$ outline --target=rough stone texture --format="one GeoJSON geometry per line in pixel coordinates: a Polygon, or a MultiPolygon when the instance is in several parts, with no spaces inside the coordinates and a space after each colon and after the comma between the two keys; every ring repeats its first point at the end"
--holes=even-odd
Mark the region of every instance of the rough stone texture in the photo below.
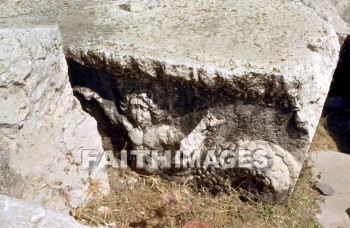
{"type": "Polygon", "coordinates": [[[315,174],[318,175],[320,174],[320,178],[319,182],[326,183],[334,188],[335,192],[332,196],[325,196],[325,201],[321,205],[321,212],[318,216],[319,220],[324,227],[350,227],[350,218],[346,211],[350,206],[350,195],[349,191],[350,181],[349,177],[350,175],[349,165],[350,161],[350,155],[349,155],[334,151],[320,151],[312,153],[312,159],[314,163],[315,169],[315,174]]]}
{"type": "Polygon", "coordinates": [[[204,0],[196,1],[162,0],[136,1],[71,1],[46,1],[44,5],[39,1],[6,2],[0,6],[6,9],[0,19],[0,24],[5,26],[49,23],[58,23],[62,32],[69,64],[72,85],[83,104],[93,108],[91,113],[98,118],[100,124],[114,126],[105,128],[105,134],[110,137],[116,152],[122,148],[175,149],[200,147],[203,153],[212,148],[218,155],[226,149],[250,148],[255,152],[262,148],[268,152],[269,166],[265,170],[239,168],[221,174],[198,170],[193,174],[199,182],[210,188],[220,190],[224,180],[231,180],[233,185],[239,186],[246,179],[247,189],[258,188],[258,192],[264,192],[274,201],[280,199],[292,190],[317,125],[337,60],[339,44],[334,28],[312,9],[299,1],[279,0],[245,1],[216,1],[204,0]]]}
{"type": "Polygon", "coordinates": [[[108,189],[108,182],[103,171],[93,173],[90,177],[88,171],[81,170],[81,149],[95,149],[102,153],[101,138],[98,134],[96,120],[83,111],[79,103],[74,96],[68,80],[67,67],[63,52],[60,33],[57,27],[21,28],[19,29],[0,29],[0,152],[1,156],[0,169],[0,186],[1,193],[18,197],[48,207],[62,210],[66,208],[66,198],[74,207],[86,200],[89,195],[88,190],[90,178],[100,179],[102,188],[108,189]]]}
{"type": "Polygon", "coordinates": [[[36,206],[14,198],[9,197],[4,195],[0,195],[0,223],[2,227],[7,228],[14,227],[19,228],[23,228],[34,227],[39,228],[56,227],[79,228],[88,227],[82,225],[77,222],[70,216],[36,206]]]}
{"type": "Polygon", "coordinates": [[[0,193],[8,195],[10,195],[18,197],[22,196],[22,194],[24,190],[24,186],[22,178],[13,168],[9,167],[9,163],[10,159],[9,153],[4,151],[0,151],[0,158],[1,156],[0,165],[0,193]]]}
{"type": "Polygon", "coordinates": [[[326,196],[330,196],[334,194],[335,191],[334,190],[332,187],[324,183],[318,183],[316,186],[319,192],[324,195],[326,196]]]}
{"type": "Polygon", "coordinates": [[[343,43],[346,36],[350,34],[350,4],[348,0],[321,0],[323,1],[317,0],[300,0],[305,6],[309,7],[317,13],[321,17],[325,20],[329,22],[334,26],[336,31],[338,34],[341,43],[343,43]]]}

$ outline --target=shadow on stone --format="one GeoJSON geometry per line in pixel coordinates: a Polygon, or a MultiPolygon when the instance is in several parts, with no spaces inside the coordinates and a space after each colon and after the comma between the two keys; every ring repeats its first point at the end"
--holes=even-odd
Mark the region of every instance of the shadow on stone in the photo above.
{"type": "MultiPolygon", "coordinates": [[[[90,61],[83,65],[71,59],[68,59],[70,82],[75,95],[80,101],[84,110],[91,114],[97,121],[99,131],[103,139],[104,149],[112,149],[117,157],[122,149],[131,150],[143,150],[170,151],[192,151],[200,149],[201,154],[199,163],[203,163],[209,150],[219,156],[223,151],[231,150],[238,153],[238,147],[249,149],[255,153],[263,148],[276,156],[266,156],[266,167],[256,170],[251,170],[245,167],[238,167],[238,162],[228,170],[220,169],[213,169],[209,172],[206,168],[197,168],[190,169],[180,168],[162,168],[144,171],[151,174],[156,173],[170,180],[185,182],[190,177],[196,185],[203,187],[214,193],[225,191],[228,185],[244,190],[247,195],[257,196],[264,201],[278,202],[288,194],[296,177],[297,164],[293,155],[299,158],[300,153],[294,149],[303,147],[306,142],[304,138],[307,133],[297,126],[294,112],[290,106],[286,106],[271,93],[267,93],[259,97],[251,95],[242,96],[240,90],[244,91],[248,90],[243,81],[239,87],[233,87],[226,81],[218,79],[215,85],[209,86],[200,81],[188,80],[178,77],[166,75],[163,68],[157,68],[156,76],[151,76],[140,70],[138,66],[122,67],[118,63],[102,61],[92,61],[93,56],[89,56],[90,61]],[[269,171],[269,167],[276,164],[284,171],[273,176],[269,171]],[[288,151],[298,153],[292,155],[288,151]],[[273,178],[279,179],[276,183],[273,178]]],[[[136,167],[135,156],[130,156],[128,162],[132,170],[144,173],[136,167]]],[[[274,82],[270,81],[265,85],[273,88],[274,82]]],[[[145,157],[145,163],[152,163],[145,157]]]]}
{"type": "Polygon", "coordinates": [[[350,206],[349,208],[345,210],[345,211],[349,217],[350,219],[350,206]]]}
{"type": "Polygon", "coordinates": [[[0,163],[0,194],[4,194],[9,195],[15,197],[21,197],[23,193],[25,188],[23,179],[20,174],[19,174],[13,169],[9,166],[10,158],[8,153],[2,150],[0,150],[0,158],[1,156],[0,163]]]}
{"type": "Polygon", "coordinates": [[[327,100],[324,109],[323,114],[326,119],[326,128],[330,131],[331,135],[336,142],[339,149],[343,152],[350,153],[350,92],[349,88],[350,82],[350,36],[348,36],[345,41],[341,49],[338,65],[335,72],[327,100]]]}

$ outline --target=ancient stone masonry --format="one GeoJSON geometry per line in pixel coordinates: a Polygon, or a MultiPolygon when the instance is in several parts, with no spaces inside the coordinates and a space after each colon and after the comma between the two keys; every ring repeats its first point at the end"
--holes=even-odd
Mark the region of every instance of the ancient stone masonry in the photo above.
{"type": "MultiPolygon", "coordinates": [[[[71,65],[71,81],[75,92],[82,95],[84,99],[97,102],[99,106],[112,123],[121,128],[119,132],[125,131],[128,136],[125,142],[121,141],[116,146],[119,151],[129,142],[129,149],[170,150],[193,150],[200,149],[204,154],[213,149],[218,156],[226,150],[246,149],[254,152],[260,149],[267,151],[268,167],[262,170],[249,170],[248,173],[242,172],[242,168],[237,168],[237,172],[201,170],[193,170],[192,174],[198,182],[215,191],[224,189],[227,180],[231,180],[234,185],[241,185],[243,181],[248,182],[261,192],[273,193],[275,197],[279,198],[289,191],[301,167],[290,153],[280,147],[278,143],[291,148],[297,146],[293,143],[305,144],[297,135],[301,133],[293,132],[295,125],[292,111],[281,102],[280,107],[272,107],[263,103],[254,105],[255,102],[238,98],[235,92],[228,86],[212,90],[190,83],[164,80],[160,79],[156,81],[142,77],[130,78],[120,75],[120,78],[106,75],[100,77],[96,75],[104,75],[98,71],[90,71],[77,66],[71,65]],[[276,135],[276,143],[267,142],[275,130],[282,136],[276,135]],[[294,142],[283,137],[283,131],[285,135],[294,134],[294,142]],[[274,125],[273,129],[267,129],[262,123],[270,122],[274,125]],[[108,88],[95,88],[95,85],[104,85],[108,88]],[[172,92],[165,88],[175,88],[172,92]]],[[[171,179],[176,179],[180,176],[185,176],[185,180],[189,177],[187,172],[175,173],[175,170],[164,170],[163,175],[171,179]]],[[[274,102],[270,95],[267,102],[274,102]]],[[[120,137],[110,132],[111,137],[120,137]]]]}
{"type": "MultiPolygon", "coordinates": [[[[222,191],[229,185],[242,188],[266,201],[275,202],[284,199],[293,189],[318,123],[338,58],[339,43],[336,31],[321,15],[301,1],[268,0],[256,1],[212,1],[208,0],[192,1],[173,0],[169,1],[96,1],[87,2],[77,1],[70,3],[48,1],[46,5],[39,4],[34,10],[26,0],[17,4],[12,14],[6,13],[0,17],[0,25],[6,26],[21,25],[36,25],[57,23],[62,33],[66,58],[68,63],[70,82],[75,94],[85,110],[95,117],[106,149],[112,148],[117,155],[122,150],[159,150],[184,151],[199,150],[204,157],[212,152],[217,157],[231,151],[250,151],[251,158],[266,161],[266,165],[248,167],[241,164],[239,156],[234,157],[236,165],[228,170],[215,167],[184,169],[157,169],[137,170],[158,174],[175,181],[190,180],[215,192],[222,191]]],[[[135,169],[135,161],[130,157],[129,165],[135,169]]]]}
{"type": "Polygon", "coordinates": [[[96,122],[93,118],[83,111],[78,100],[74,98],[72,89],[69,84],[67,64],[63,53],[61,35],[57,27],[40,27],[36,28],[0,29],[0,153],[1,157],[0,168],[0,193],[21,198],[34,203],[58,210],[66,210],[68,202],[74,207],[86,201],[90,197],[89,188],[91,180],[100,181],[101,192],[108,192],[109,187],[106,173],[102,171],[90,174],[81,168],[81,150],[86,148],[95,150],[101,153],[103,149],[96,122]]]}

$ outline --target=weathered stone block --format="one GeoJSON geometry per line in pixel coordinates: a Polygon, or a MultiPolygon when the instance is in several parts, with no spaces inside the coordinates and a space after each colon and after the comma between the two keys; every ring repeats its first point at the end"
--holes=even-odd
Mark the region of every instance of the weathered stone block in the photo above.
{"type": "Polygon", "coordinates": [[[313,10],[322,18],[327,21],[331,23],[334,27],[339,37],[341,45],[345,40],[346,36],[350,34],[350,3],[346,0],[328,0],[324,1],[314,0],[301,0],[301,3],[313,10]]]}
{"type": "MultiPolygon", "coordinates": [[[[37,24],[58,22],[64,38],[66,54],[69,62],[71,82],[77,95],[84,104],[92,107],[100,122],[114,127],[105,127],[106,133],[112,140],[116,151],[123,149],[142,149],[162,150],[199,149],[204,156],[212,150],[217,157],[226,150],[238,151],[245,150],[268,162],[264,168],[237,166],[229,170],[208,170],[194,169],[189,172],[201,184],[215,191],[223,189],[227,183],[256,191],[266,200],[278,201],[292,191],[315,131],[338,58],[339,44],[334,28],[313,9],[298,1],[271,0],[253,1],[212,1],[208,0],[192,1],[119,1],[107,2],[95,1],[83,4],[76,0],[67,8],[64,4],[48,1],[48,5],[40,5],[40,11],[30,7],[32,3],[22,2],[15,7],[18,13],[14,22],[12,14],[6,14],[0,19],[0,23],[9,26],[15,24],[37,24]]],[[[160,173],[169,177],[183,174],[183,170],[178,171],[171,169],[160,173]]],[[[235,158],[238,166],[240,160],[238,154],[235,158]]]]}
{"type": "Polygon", "coordinates": [[[90,178],[100,178],[101,186],[108,190],[108,183],[106,174],[101,172],[95,176],[91,176],[81,168],[81,150],[86,149],[94,149],[102,153],[101,139],[97,130],[96,121],[82,110],[78,101],[74,98],[72,90],[69,84],[67,66],[62,47],[60,33],[57,27],[0,29],[0,150],[1,154],[0,173],[1,193],[14,196],[52,208],[61,209],[66,209],[66,198],[73,206],[77,206],[85,200],[89,195],[88,191],[90,178]]]}
{"type": "Polygon", "coordinates": [[[0,195],[0,222],[3,227],[15,227],[19,228],[36,227],[40,228],[51,227],[60,227],[81,228],[88,227],[78,223],[71,217],[65,214],[60,213],[42,208],[36,205],[30,204],[20,200],[3,195],[0,195]]]}

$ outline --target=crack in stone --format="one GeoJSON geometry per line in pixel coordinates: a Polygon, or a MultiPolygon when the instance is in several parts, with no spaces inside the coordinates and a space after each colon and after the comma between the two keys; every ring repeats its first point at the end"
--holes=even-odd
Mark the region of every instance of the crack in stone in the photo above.
{"type": "Polygon", "coordinates": [[[306,0],[298,0],[302,5],[310,9],[323,20],[327,22],[329,22],[327,17],[323,14],[317,10],[310,4],[308,4],[304,1],[306,0]]]}

